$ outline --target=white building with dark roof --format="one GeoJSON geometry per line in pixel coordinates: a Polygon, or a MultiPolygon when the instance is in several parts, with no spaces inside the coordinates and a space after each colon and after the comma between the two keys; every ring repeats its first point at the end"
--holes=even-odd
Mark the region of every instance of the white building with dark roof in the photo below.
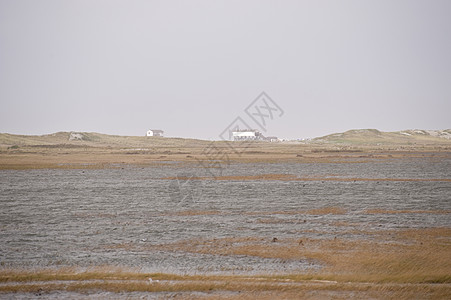
{"type": "Polygon", "coordinates": [[[234,131],[232,132],[232,136],[234,141],[245,141],[258,140],[262,140],[265,138],[264,137],[258,130],[250,129],[246,129],[244,130],[240,130],[234,131]]]}

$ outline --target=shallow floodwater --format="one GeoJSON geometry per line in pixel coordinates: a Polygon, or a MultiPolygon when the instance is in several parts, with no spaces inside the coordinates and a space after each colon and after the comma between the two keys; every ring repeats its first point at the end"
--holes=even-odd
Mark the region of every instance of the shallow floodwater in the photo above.
{"type": "Polygon", "coordinates": [[[209,176],[210,172],[219,172],[224,175],[291,174],[302,177],[451,179],[451,159],[416,158],[408,159],[375,160],[370,162],[297,164],[232,164],[220,169],[210,169],[173,163],[144,168],[131,166],[96,170],[65,170],[61,169],[0,171],[0,268],[31,268],[71,266],[85,267],[103,265],[132,267],[144,272],[228,274],[244,274],[294,272],[320,267],[317,263],[310,261],[269,259],[246,256],[225,256],[156,249],[144,246],[161,245],[189,239],[207,239],[233,237],[285,238],[304,236],[316,238],[329,238],[346,234],[349,239],[348,227],[333,225],[339,222],[347,222],[366,230],[377,230],[434,227],[451,227],[450,215],[445,213],[364,214],[368,209],[423,211],[451,210],[451,181],[280,181],[256,180],[236,181],[214,180],[184,180],[190,176],[209,176]],[[316,214],[298,212],[324,207],[337,207],[346,209],[346,214],[316,214]],[[209,214],[183,213],[208,210],[216,213],[209,214]],[[163,178],[179,176],[181,180],[169,180],[163,178]],[[129,249],[116,245],[131,245],[129,249]]]}

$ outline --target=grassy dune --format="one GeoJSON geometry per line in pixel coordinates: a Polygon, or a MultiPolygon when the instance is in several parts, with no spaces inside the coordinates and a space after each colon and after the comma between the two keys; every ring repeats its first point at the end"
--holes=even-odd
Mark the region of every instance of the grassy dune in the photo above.
{"type": "Polygon", "coordinates": [[[193,139],[171,138],[136,136],[128,136],[110,135],[98,133],[86,133],[88,132],[78,133],[83,137],[80,139],[71,139],[71,132],[60,132],[51,134],[35,136],[33,135],[16,135],[4,133],[0,133],[0,147],[23,146],[38,146],[47,147],[52,146],[64,148],[64,146],[70,148],[71,146],[104,147],[175,147],[188,146],[193,147],[197,146],[201,147],[206,145],[208,141],[197,140],[193,139]]]}
{"type": "Polygon", "coordinates": [[[347,144],[356,145],[374,144],[381,145],[416,145],[439,144],[450,144],[451,140],[451,129],[439,131],[417,130],[409,130],[394,132],[384,132],[374,129],[362,129],[358,130],[351,130],[341,133],[332,134],[314,139],[314,142],[321,143],[347,144]]]}

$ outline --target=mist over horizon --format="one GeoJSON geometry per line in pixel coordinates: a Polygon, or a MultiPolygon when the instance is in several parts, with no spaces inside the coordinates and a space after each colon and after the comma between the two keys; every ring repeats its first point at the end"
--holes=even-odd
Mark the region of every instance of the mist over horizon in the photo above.
{"type": "Polygon", "coordinates": [[[451,94],[451,3],[447,1],[321,1],[126,1],[4,1],[0,2],[0,132],[39,135],[62,131],[95,132],[107,134],[141,136],[149,129],[164,129],[165,136],[214,140],[239,116],[252,128],[260,129],[244,111],[263,90],[283,109],[283,115],[266,124],[264,134],[288,139],[309,138],[355,129],[372,128],[387,132],[414,129],[442,130],[450,128],[451,94]]]}

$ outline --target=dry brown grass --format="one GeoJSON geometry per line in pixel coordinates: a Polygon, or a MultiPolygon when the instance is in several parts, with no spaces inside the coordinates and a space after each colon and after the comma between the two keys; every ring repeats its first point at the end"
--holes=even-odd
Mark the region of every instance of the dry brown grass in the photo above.
{"type": "MultiPolygon", "coordinates": [[[[41,281],[70,280],[81,281],[102,279],[106,280],[110,279],[121,280],[132,280],[147,279],[148,275],[131,270],[127,270],[119,267],[105,266],[94,266],[85,271],[81,271],[73,267],[63,267],[56,269],[40,269],[32,271],[29,270],[5,269],[0,270],[0,282],[18,282],[41,281]]],[[[170,279],[179,278],[175,275],[171,276],[162,274],[151,274],[158,279],[170,279]]]]}
{"type": "MultiPolygon", "coordinates": [[[[349,299],[375,298],[392,299],[429,298],[443,299],[451,294],[451,262],[449,258],[451,247],[451,228],[429,228],[421,229],[382,231],[373,234],[372,238],[355,240],[339,238],[334,239],[288,238],[280,238],[273,243],[272,238],[243,237],[216,239],[188,240],[175,243],[152,246],[140,245],[141,249],[175,251],[222,255],[242,255],[289,260],[305,259],[320,262],[325,266],[319,270],[295,274],[259,276],[193,276],[169,274],[145,274],[130,270],[105,266],[91,269],[80,272],[73,268],[68,268],[31,271],[23,270],[0,270],[0,293],[46,293],[57,290],[70,292],[93,293],[100,291],[107,291],[122,294],[132,292],[165,292],[176,293],[182,299],[239,299],[306,298],[319,299],[326,298],[349,299]],[[150,277],[161,282],[151,284],[146,280],[150,277]]],[[[136,250],[136,245],[129,245],[130,250],[136,250]]]]}
{"type": "Polygon", "coordinates": [[[365,214],[450,214],[451,210],[395,210],[375,209],[369,209],[364,211],[365,214]]]}
{"type": "MultiPolygon", "coordinates": [[[[69,277],[60,278],[55,281],[49,280],[45,282],[32,281],[0,285],[0,294],[9,295],[13,293],[33,293],[43,296],[53,291],[74,292],[87,295],[101,291],[113,292],[123,296],[131,292],[158,293],[173,293],[166,295],[180,299],[290,299],[297,298],[322,299],[326,298],[341,299],[360,299],[364,298],[385,299],[408,299],[422,297],[438,299],[443,299],[451,292],[451,286],[446,284],[411,284],[381,283],[337,282],[313,279],[309,276],[300,276],[290,278],[271,276],[264,277],[256,276],[165,276],[173,279],[150,283],[144,278],[135,280],[111,279],[109,273],[106,278],[98,280],[80,280],[76,275],[73,280],[69,277]]],[[[157,278],[153,274],[141,274],[137,277],[150,276],[157,278]]]]}
{"type": "MultiPolygon", "coordinates": [[[[33,140],[19,143],[19,149],[8,149],[10,144],[0,145],[0,169],[28,169],[51,168],[81,169],[96,168],[108,168],[115,167],[119,164],[141,166],[146,166],[171,161],[196,164],[200,161],[208,161],[209,157],[203,152],[210,144],[209,142],[183,139],[143,139],[139,137],[110,137],[103,143],[72,141],[74,142],[63,142],[65,137],[56,144],[50,144],[33,140]]],[[[238,144],[232,143],[236,148],[232,150],[226,142],[215,142],[214,145],[219,153],[226,155],[231,162],[240,163],[266,162],[271,163],[281,162],[300,163],[354,163],[386,159],[399,159],[417,157],[430,157],[438,160],[451,157],[451,148],[431,145],[425,148],[412,146],[405,149],[400,149],[388,147],[366,146],[349,147],[333,145],[310,145],[283,143],[251,143],[249,147],[242,147],[238,144]]],[[[272,175],[266,176],[258,180],[288,180],[290,175],[279,176],[275,174],[276,178],[271,179],[272,175]]],[[[308,178],[302,180],[328,180],[329,176],[323,178],[308,178]]],[[[228,163],[225,159],[224,164],[228,163]]]]}
{"type": "Polygon", "coordinates": [[[217,211],[211,210],[212,211],[206,210],[185,210],[183,211],[179,211],[169,212],[158,214],[160,216],[194,216],[211,215],[226,214],[219,211],[217,211]]]}
{"type": "MultiPolygon", "coordinates": [[[[269,217],[258,219],[258,223],[278,223],[284,221],[277,218],[273,215],[324,215],[331,214],[338,215],[347,213],[347,210],[341,207],[331,206],[328,206],[320,208],[305,210],[281,211],[262,211],[246,212],[245,215],[260,216],[269,216],[269,217]]],[[[451,214],[451,210],[396,210],[374,209],[368,209],[362,212],[365,214],[451,214]]],[[[351,223],[344,221],[338,221],[333,223],[334,226],[360,226],[360,223],[351,223]]],[[[287,222],[286,220],[283,222],[287,222]]]]}
{"type": "Polygon", "coordinates": [[[451,283],[451,262],[449,258],[451,251],[451,229],[445,228],[437,228],[435,229],[422,229],[394,232],[383,232],[373,233],[375,238],[361,240],[343,239],[338,238],[330,240],[324,239],[312,239],[300,237],[296,239],[279,239],[273,243],[271,237],[263,238],[250,237],[246,238],[203,239],[188,240],[175,243],[156,246],[159,250],[188,252],[219,255],[243,255],[267,258],[292,259],[309,259],[321,262],[326,266],[318,274],[329,280],[350,281],[418,283],[451,283]]]}
{"type": "Polygon", "coordinates": [[[317,215],[337,214],[344,214],[347,212],[346,209],[340,207],[328,206],[326,207],[324,207],[315,209],[311,209],[304,212],[304,214],[317,215]]]}
{"type": "Polygon", "coordinates": [[[344,208],[332,206],[326,206],[324,207],[306,210],[300,210],[278,211],[260,211],[244,212],[243,214],[251,216],[271,216],[266,219],[267,223],[271,223],[270,219],[276,222],[280,222],[280,220],[272,216],[275,215],[316,215],[339,214],[344,214],[347,212],[344,208]]]}

